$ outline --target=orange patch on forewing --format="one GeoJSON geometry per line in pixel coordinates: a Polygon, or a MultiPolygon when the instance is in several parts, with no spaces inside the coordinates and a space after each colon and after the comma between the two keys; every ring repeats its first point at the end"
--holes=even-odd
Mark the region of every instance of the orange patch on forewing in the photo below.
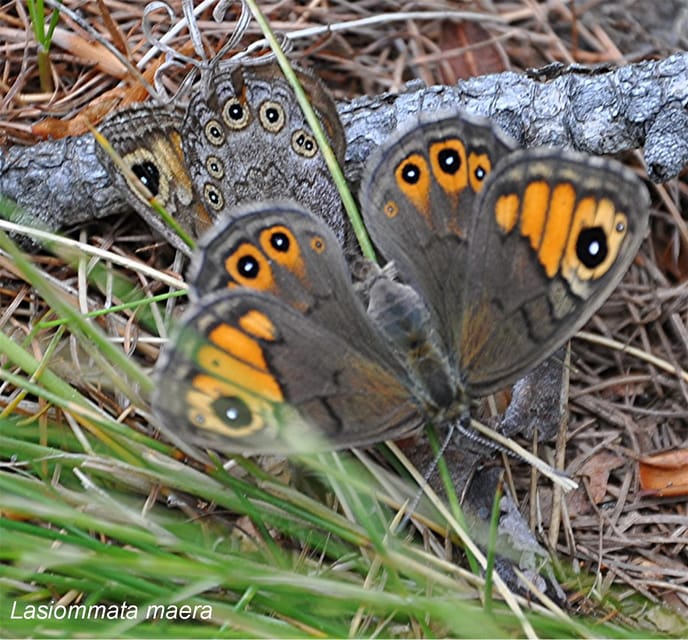
{"type": "MultiPolygon", "coordinates": [[[[255,246],[247,242],[238,245],[240,246],[225,258],[225,269],[230,277],[236,284],[253,289],[264,291],[272,291],[275,287],[275,282],[271,268],[263,253],[255,246]],[[241,266],[242,262],[249,259],[254,260],[257,266],[257,272],[255,277],[247,277],[246,273],[242,271],[241,266]]],[[[231,281],[227,286],[231,286],[231,281]]]]}
{"type": "Polygon", "coordinates": [[[427,162],[423,156],[417,153],[413,153],[400,162],[396,169],[394,174],[397,185],[401,191],[413,204],[416,210],[422,214],[430,224],[430,194],[431,178],[429,168],[427,162]]]}
{"type": "Polygon", "coordinates": [[[258,338],[268,341],[275,341],[277,332],[275,327],[269,318],[263,313],[257,310],[250,310],[241,317],[238,322],[240,327],[248,333],[258,338]]]}
{"type": "Polygon", "coordinates": [[[429,153],[433,175],[440,186],[454,201],[468,184],[468,166],[466,160],[466,152],[465,145],[459,138],[432,143],[429,148],[429,153]],[[448,156],[454,161],[449,163],[441,161],[448,156]]]}
{"type": "MultiPolygon", "coordinates": [[[[578,202],[574,212],[572,221],[561,267],[562,276],[569,282],[573,280],[578,274],[579,268],[584,267],[579,260],[577,253],[577,244],[579,235],[583,229],[595,226],[595,216],[597,208],[597,201],[594,197],[590,196],[582,199],[578,202]]],[[[583,276],[583,279],[588,279],[589,276],[583,276]]]]}
{"type": "Polygon", "coordinates": [[[193,185],[189,174],[185,167],[182,145],[182,140],[181,135],[178,131],[174,130],[169,133],[170,142],[175,161],[171,168],[177,182],[184,186],[184,194],[188,194],[188,201],[184,203],[190,203],[193,193],[193,185]]]}
{"type": "Polygon", "coordinates": [[[552,191],[549,210],[540,247],[538,253],[538,257],[548,277],[552,278],[559,270],[564,255],[576,199],[576,192],[574,186],[569,182],[557,184],[552,191]]]}
{"type": "Polygon", "coordinates": [[[520,208],[520,199],[518,194],[514,193],[500,196],[497,200],[495,206],[495,218],[501,230],[506,234],[510,233],[515,226],[518,220],[520,208]]]}
{"type": "Polygon", "coordinates": [[[262,396],[271,401],[279,401],[283,398],[281,388],[279,384],[271,373],[262,369],[256,369],[254,365],[241,359],[244,354],[232,351],[227,351],[207,344],[200,347],[196,353],[197,365],[212,376],[228,382],[235,382],[242,387],[262,396]]]}
{"type": "Polygon", "coordinates": [[[477,153],[473,152],[469,154],[468,165],[468,174],[471,187],[477,194],[482,188],[485,180],[491,171],[492,167],[490,158],[487,153],[477,153]]]}
{"type": "Polygon", "coordinates": [[[275,225],[265,229],[260,232],[259,240],[264,253],[271,259],[294,273],[302,280],[305,276],[305,266],[298,241],[290,229],[282,225],[275,225]],[[283,238],[287,244],[285,249],[281,250],[273,245],[272,241],[278,234],[282,234],[283,238]]]}
{"type": "Polygon", "coordinates": [[[541,243],[549,205],[550,188],[546,181],[536,180],[531,182],[526,186],[523,197],[523,203],[521,215],[521,234],[529,239],[531,246],[534,250],[538,250],[541,243]]]}
{"type": "Polygon", "coordinates": [[[244,438],[262,430],[265,426],[263,414],[270,411],[270,406],[261,396],[248,393],[239,386],[207,375],[199,374],[193,378],[191,387],[186,396],[187,410],[187,417],[190,423],[201,429],[214,432],[230,438],[244,438]],[[240,397],[251,412],[251,421],[239,428],[232,427],[223,416],[217,416],[213,403],[223,397],[240,397]]]}
{"type": "Polygon", "coordinates": [[[242,331],[234,327],[227,324],[221,324],[212,329],[208,337],[208,341],[221,350],[231,354],[259,369],[267,371],[267,364],[264,358],[262,349],[259,343],[242,331]]]}

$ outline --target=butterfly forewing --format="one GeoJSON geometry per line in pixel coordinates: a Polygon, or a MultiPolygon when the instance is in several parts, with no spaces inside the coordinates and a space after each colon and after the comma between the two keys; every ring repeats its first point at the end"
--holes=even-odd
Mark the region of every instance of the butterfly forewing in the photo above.
{"type": "Polygon", "coordinates": [[[514,381],[545,358],[570,337],[599,307],[619,281],[635,255],[646,233],[649,201],[647,191],[633,173],[616,162],[558,150],[527,150],[513,153],[501,163],[492,174],[478,202],[479,215],[475,219],[470,234],[461,332],[457,350],[460,355],[460,368],[471,394],[482,395],[514,381]]]}
{"type": "Polygon", "coordinates": [[[213,220],[203,205],[194,198],[193,185],[182,153],[182,125],[183,111],[170,105],[160,104],[143,104],[132,106],[114,113],[106,119],[99,129],[128,171],[127,176],[101,145],[96,145],[96,153],[114,182],[128,202],[145,220],[175,247],[188,254],[190,248],[167,224],[150,203],[151,197],[170,214],[185,232],[196,238],[211,226],[213,220]]]}
{"type": "Polygon", "coordinates": [[[496,163],[511,150],[513,143],[497,132],[489,121],[476,118],[436,115],[424,119],[387,141],[369,161],[361,190],[361,203],[364,220],[374,242],[386,260],[392,262],[401,280],[415,289],[429,308],[434,328],[442,338],[448,359],[454,361],[453,347],[462,312],[461,298],[464,287],[467,251],[466,242],[473,218],[475,198],[496,163]]]}

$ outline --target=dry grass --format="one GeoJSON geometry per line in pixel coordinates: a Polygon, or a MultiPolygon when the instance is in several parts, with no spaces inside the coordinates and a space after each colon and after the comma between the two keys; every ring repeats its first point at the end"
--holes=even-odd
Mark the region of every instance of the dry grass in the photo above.
{"type": "MultiPolygon", "coordinates": [[[[587,328],[667,363],[668,371],[641,357],[579,339],[573,342],[570,417],[566,449],[567,470],[582,475],[582,487],[553,513],[551,491],[543,486],[533,494],[527,470],[514,470],[522,512],[534,512],[532,526],[555,542],[561,561],[600,575],[596,587],[601,593],[614,583],[629,586],[622,598],[640,593],[688,618],[688,516],[685,499],[643,496],[638,486],[637,460],[644,455],[669,448],[685,447],[688,439],[688,365],[686,233],[679,220],[688,199],[688,184],[680,180],[654,188],[652,234],[624,281],[587,328]]],[[[676,20],[644,26],[643,3],[586,3],[590,10],[576,19],[565,2],[494,2],[496,13],[485,15],[480,22],[453,22],[436,17],[422,19],[413,13],[417,4],[382,0],[283,2],[262,3],[275,30],[294,31],[375,18],[348,29],[295,40],[294,57],[305,57],[339,98],[398,89],[405,82],[418,77],[427,83],[452,82],[457,76],[539,66],[554,60],[585,63],[620,62],[664,55],[677,45],[676,20]]],[[[119,86],[120,63],[101,48],[88,49],[93,39],[69,18],[62,21],[50,55],[53,87],[41,85],[36,66],[36,47],[20,2],[0,6],[0,32],[4,61],[0,78],[0,128],[7,141],[33,141],[31,126],[45,116],[71,118],[119,86]]],[[[40,359],[47,345],[30,329],[46,310],[42,299],[19,278],[12,264],[0,256],[0,328],[13,336],[33,335],[33,350],[40,359]]],[[[140,429],[141,423],[119,404],[120,394],[101,387],[92,358],[71,342],[63,344],[64,375],[113,415],[140,429]]],[[[158,267],[167,267],[169,254],[149,240],[133,217],[86,241],[158,267]]],[[[59,281],[74,306],[91,309],[109,305],[112,292],[107,283],[100,292],[86,286],[83,273],[50,256],[35,256],[35,261],[48,277],[59,281]]],[[[151,366],[158,347],[134,313],[109,314],[102,325],[121,340],[126,353],[151,366]]],[[[106,3],[135,63],[144,42],[140,27],[143,2],[106,3]]],[[[106,40],[115,40],[96,3],[67,2],[106,40]]],[[[199,22],[209,51],[221,46],[227,30],[205,16],[199,22]]],[[[422,2],[423,10],[484,12],[478,3],[422,2]]],[[[141,274],[133,278],[151,294],[164,289],[141,274]]],[[[12,401],[14,388],[0,385],[0,408],[12,401]]],[[[17,409],[28,414],[40,411],[43,405],[23,401],[17,409]]],[[[587,594],[580,594],[571,603],[585,612],[587,594]]],[[[180,51],[186,44],[186,32],[169,44],[180,51]]],[[[171,90],[183,73],[167,75],[171,90]]],[[[258,37],[257,27],[251,25],[247,39],[258,37]]]]}

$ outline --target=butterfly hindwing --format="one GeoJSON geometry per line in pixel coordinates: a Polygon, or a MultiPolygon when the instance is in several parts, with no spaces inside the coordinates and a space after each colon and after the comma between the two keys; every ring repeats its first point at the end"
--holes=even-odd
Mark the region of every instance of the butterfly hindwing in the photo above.
{"type": "Polygon", "coordinates": [[[158,368],[160,383],[154,405],[163,425],[170,427],[186,442],[227,452],[283,452],[337,448],[380,441],[417,428],[422,417],[407,388],[395,374],[395,369],[379,359],[379,353],[352,349],[350,343],[315,320],[305,316],[275,297],[257,290],[218,291],[201,300],[181,321],[179,330],[172,338],[173,345],[158,368]]]}
{"type": "MultiPolygon", "coordinates": [[[[306,122],[293,90],[275,64],[262,65],[232,65],[209,70],[204,80],[202,90],[192,97],[183,124],[183,143],[184,153],[198,197],[214,218],[218,220],[233,214],[235,205],[249,202],[286,198],[295,200],[329,223],[341,241],[346,236],[346,224],[339,195],[314,136],[306,122]]],[[[297,74],[325,128],[331,144],[341,164],[345,147],[345,139],[334,101],[316,79],[304,70],[297,70],[297,74]]]]}

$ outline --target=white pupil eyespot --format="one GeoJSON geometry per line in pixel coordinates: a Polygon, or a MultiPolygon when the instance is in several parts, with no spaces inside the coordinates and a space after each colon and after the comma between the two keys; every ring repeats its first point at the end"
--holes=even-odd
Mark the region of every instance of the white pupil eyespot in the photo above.
{"type": "Polygon", "coordinates": [[[591,256],[597,256],[600,252],[601,248],[599,243],[597,242],[593,242],[589,245],[588,250],[591,256]]]}
{"type": "Polygon", "coordinates": [[[229,421],[233,421],[237,420],[239,416],[239,411],[235,408],[229,408],[226,412],[226,416],[229,421]]]}

